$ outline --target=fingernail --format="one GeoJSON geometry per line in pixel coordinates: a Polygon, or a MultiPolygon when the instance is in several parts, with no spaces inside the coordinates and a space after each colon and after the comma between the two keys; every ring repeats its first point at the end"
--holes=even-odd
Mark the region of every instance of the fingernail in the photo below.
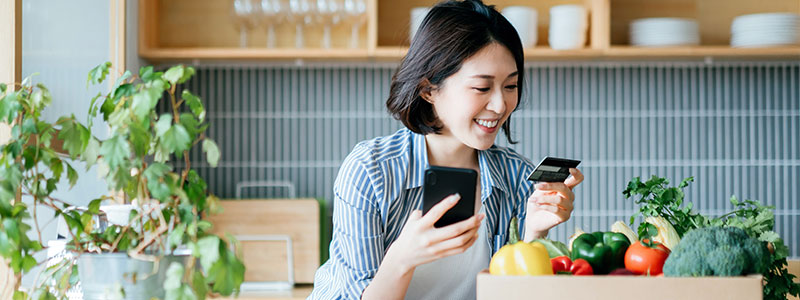
{"type": "Polygon", "coordinates": [[[546,185],[545,183],[537,183],[536,185],[535,183],[535,188],[538,189],[540,189],[546,185]]]}
{"type": "Polygon", "coordinates": [[[458,201],[461,197],[460,198],[460,194],[457,193],[453,195],[449,201],[450,203],[454,203],[458,201]]]}
{"type": "Polygon", "coordinates": [[[479,214],[478,217],[478,221],[482,221],[485,217],[485,214],[479,214]]]}

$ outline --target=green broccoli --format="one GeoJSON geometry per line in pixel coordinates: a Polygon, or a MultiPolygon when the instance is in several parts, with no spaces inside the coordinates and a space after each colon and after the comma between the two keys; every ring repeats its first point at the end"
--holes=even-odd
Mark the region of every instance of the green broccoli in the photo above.
{"type": "Polygon", "coordinates": [[[765,272],[769,266],[769,254],[765,244],[747,235],[744,230],[734,227],[709,227],[692,230],[685,235],[668,257],[664,265],[663,271],[666,276],[736,276],[747,274],[765,272]]]}

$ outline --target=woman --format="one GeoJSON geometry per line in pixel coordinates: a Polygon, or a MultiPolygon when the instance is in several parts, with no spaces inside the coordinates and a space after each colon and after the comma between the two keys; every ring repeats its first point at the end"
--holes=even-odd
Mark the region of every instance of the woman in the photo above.
{"type": "Polygon", "coordinates": [[[499,127],[511,143],[509,117],[519,104],[523,79],[523,52],[520,39],[510,23],[492,7],[488,7],[478,0],[444,2],[433,7],[423,21],[405,57],[393,79],[387,104],[389,111],[407,127],[392,135],[361,142],[343,162],[334,186],[333,231],[329,260],[316,272],[312,299],[475,299],[476,274],[488,266],[496,245],[504,245],[510,218],[519,217],[521,231],[525,241],[546,236],[549,229],[569,219],[573,206],[574,195],[571,189],[582,181],[583,175],[576,169],[569,170],[572,176],[563,183],[540,183],[535,186],[525,178],[535,167],[530,161],[510,149],[493,146],[499,127]],[[432,225],[460,199],[459,195],[450,195],[422,216],[422,191],[424,171],[430,165],[475,169],[480,175],[476,190],[475,216],[438,229],[432,225]]]}

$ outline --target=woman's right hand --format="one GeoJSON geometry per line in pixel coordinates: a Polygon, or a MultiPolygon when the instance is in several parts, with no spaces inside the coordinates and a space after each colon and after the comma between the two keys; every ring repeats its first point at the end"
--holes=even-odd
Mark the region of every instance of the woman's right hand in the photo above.
{"type": "Polygon", "coordinates": [[[405,272],[413,271],[417,266],[445,257],[462,253],[472,245],[477,238],[481,222],[485,215],[479,214],[462,221],[443,227],[437,228],[433,225],[450,209],[461,199],[457,193],[449,196],[434,206],[423,216],[421,210],[416,210],[411,213],[398,238],[389,248],[383,261],[392,263],[405,272]]]}

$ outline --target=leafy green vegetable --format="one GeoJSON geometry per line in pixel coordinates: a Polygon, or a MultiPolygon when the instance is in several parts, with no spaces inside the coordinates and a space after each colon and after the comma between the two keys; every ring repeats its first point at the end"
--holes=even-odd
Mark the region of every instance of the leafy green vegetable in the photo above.
{"type": "MultiPolygon", "coordinates": [[[[773,206],[764,206],[757,201],[751,200],[739,201],[734,195],[730,200],[734,207],[733,211],[716,218],[702,215],[692,211],[692,203],[688,203],[684,206],[684,194],[682,189],[695,179],[690,176],[681,182],[678,187],[666,187],[669,183],[667,179],[653,176],[646,182],[641,182],[639,177],[632,178],[623,193],[627,199],[638,194],[641,198],[635,202],[641,205],[638,213],[631,217],[630,222],[632,226],[637,216],[662,216],[672,224],[681,237],[692,229],[716,226],[741,228],[750,236],[768,244],[773,249],[770,254],[770,265],[763,274],[765,282],[764,289],[764,299],[786,299],[787,295],[800,296],[800,284],[793,282],[795,276],[789,273],[786,267],[789,250],[777,233],[774,232],[774,219],[773,206]]],[[[650,230],[639,225],[639,235],[650,230]]]]}
{"type": "MultiPolygon", "coordinates": [[[[682,189],[688,186],[689,182],[695,181],[693,177],[688,177],[681,182],[678,187],[668,187],[669,180],[652,175],[652,178],[645,182],[641,182],[640,177],[635,177],[629,182],[627,187],[623,192],[626,198],[629,198],[637,195],[642,197],[634,202],[640,205],[638,215],[643,217],[654,216],[661,216],[671,223],[680,237],[690,230],[701,226],[707,222],[705,217],[692,211],[692,203],[688,203],[683,207],[685,194],[682,189]]],[[[633,225],[637,215],[633,215],[630,220],[630,224],[633,225]]]]}
{"type": "Polygon", "coordinates": [[[571,254],[567,246],[563,243],[558,241],[542,238],[540,239],[536,239],[532,242],[538,242],[544,245],[551,259],[560,256],[570,256],[571,254]]]}

